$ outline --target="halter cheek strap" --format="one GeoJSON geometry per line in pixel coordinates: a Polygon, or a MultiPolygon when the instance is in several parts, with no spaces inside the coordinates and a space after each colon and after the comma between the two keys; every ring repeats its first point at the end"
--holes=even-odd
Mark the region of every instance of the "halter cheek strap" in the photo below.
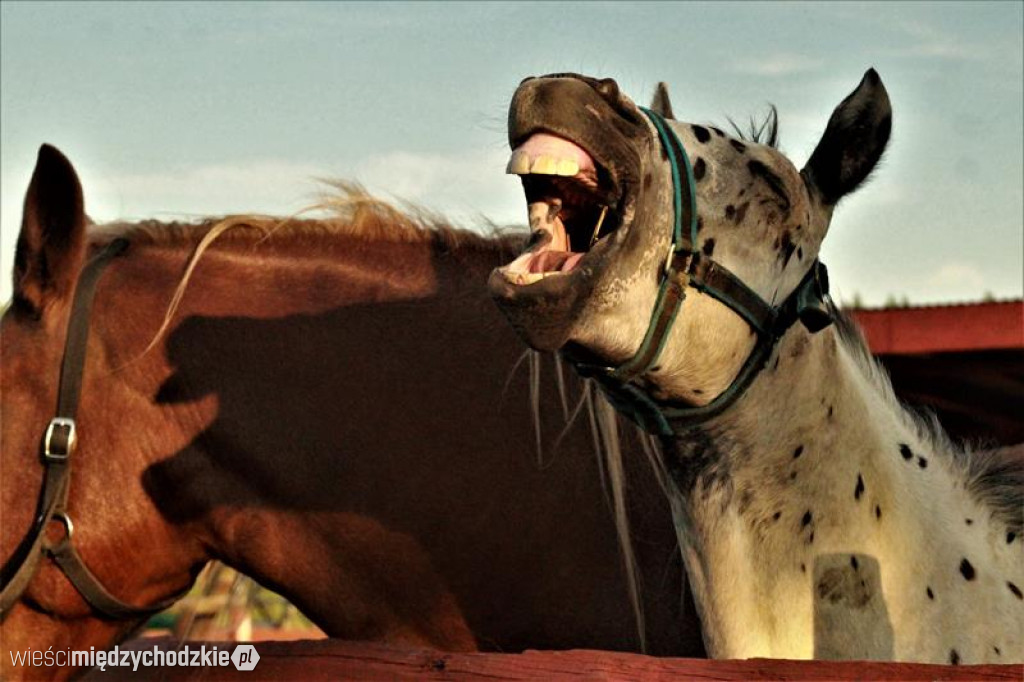
{"type": "Polygon", "coordinates": [[[85,600],[101,617],[118,620],[136,619],[148,616],[173,604],[182,594],[156,604],[140,607],[122,601],[110,593],[87,567],[72,544],[74,525],[68,512],[67,505],[71,474],[71,460],[77,445],[76,418],[84,371],[93,296],[100,277],[109,263],[127,248],[128,242],[118,238],[86,264],[79,276],[70,313],[61,370],[56,413],[45,432],[42,446],[43,482],[31,528],[8,561],[0,569],[0,621],[21,597],[37,572],[44,556],[54,561],[85,600]],[[46,527],[52,520],[63,524],[63,537],[52,543],[46,536],[46,527]]]}
{"type": "Polygon", "coordinates": [[[646,108],[641,108],[657,131],[670,165],[673,188],[673,224],[672,239],[648,328],[635,355],[616,367],[576,364],[579,374],[595,378],[616,408],[649,432],[667,437],[691,428],[721,413],[740,397],[764,366],[779,340],[798,318],[813,334],[832,323],[832,303],[828,296],[828,279],[825,265],[815,260],[795,290],[779,305],[773,307],[724,266],[701,253],[698,247],[695,181],[691,164],[679,139],[660,115],[646,108]],[[757,343],[731,384],[707,405],[695,407],[656,399],[635,382],[655,365],[685,299],[687,288],[693,288],[722,302],[746,321],[757,335],[757,343]]]}

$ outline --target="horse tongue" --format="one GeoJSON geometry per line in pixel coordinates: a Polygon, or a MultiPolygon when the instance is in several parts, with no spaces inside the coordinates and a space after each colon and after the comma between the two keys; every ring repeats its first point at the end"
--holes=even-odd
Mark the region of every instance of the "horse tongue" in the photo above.
{"type": "Polygon", "coordinates": [[[532,232],[544,231],[552,235],[552,240],[546,245],[547,249],[559,251],[569,251],[569,245],[568,236],[561,219],[558,215],[561,209],[561,200],[557,199],[547,199],[529,204],[529,221],[532,232]]]}
{"type": "Polygon", "coordinates": [[[568,254],[568,256],[562,264],[560,268],[560,272],[568,272],[574,269],[585,254],[574,252],[568,254]]]}
{"type": "Polygon", "coordinates": [[[554,251],[546,250],[536,255],[528,264],[529,272],[533,273],[554,272],[567,272],[572,270],[582,258],[585,254],[562,251],[554,251]]]}
{"type": "Polygon", "coordinates": [[[533,273],[558,272],[566,272],[574,268],[584,254],[571,252],[571,247],[567,231],[559,215],[562,203],[559,199],[542,200],[529,204],[530,225],[533,232],[542,231],[551,235],[551,239],[543,245],[527,265],[528,272],[533,273]]]}

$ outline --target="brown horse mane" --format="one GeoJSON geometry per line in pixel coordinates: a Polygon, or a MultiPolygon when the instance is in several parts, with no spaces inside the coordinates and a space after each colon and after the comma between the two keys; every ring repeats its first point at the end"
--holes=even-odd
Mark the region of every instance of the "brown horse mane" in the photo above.
{"type": "Polygon", "coordinates": [[[118,238],[124,238],[134,245],[191,249],[191,253],[159,328],[137,360],[154,348],[168,329],[188,286],[193,271],[205,252],[214,242],[250,246],[267,242],[280,248],[286,245],[315,246],[340,237],[371,243],[426,244],[436,253],[459,255],[493,253],[506,260],[522,250],[526,237],[524,233],[504,229],[488,222],[487,234],[454,227],[437,214],[412,205],[401,209],[368,193],[360,185],[346,181],[326,181],[333,190],[319,202],[285,218],[253,214],[201,219],[195,222],[164,222],[152,220],[137,222],[115,222],[94,226],[91,236],[93,244],[100,247],[118,238]],[[299,216],[314,212],[327,213],[323,218],[303,218],[299,216]]]}
{"type": "Polygon", "coordinates": [[[350,238],[362,241],[404,244],[430,244],[443,251],[495,251],[512,256],[522,248],[525,238],[524,231],[499,226],[482,218],[482,229],[472,230],[455,226],[438,214],[408,203],[399,207],[371,195],[357,184],[344,181],[329,181],[333,191],[316,204],[309,206],[289,218],[255,214],[244,214],[200,218],[194,221],[162,221],[150,219],[134,222],[118,221],[92,226],[91,241],[100,247],[117,238],[128,239],[132,244],[162,247],[196,247],[213,234],[208,243],[251,244],[255,241],[316,245],[326,239],[350,238]],[[320,213],[321,217],[302,217],[312,213],[320,213]]]}

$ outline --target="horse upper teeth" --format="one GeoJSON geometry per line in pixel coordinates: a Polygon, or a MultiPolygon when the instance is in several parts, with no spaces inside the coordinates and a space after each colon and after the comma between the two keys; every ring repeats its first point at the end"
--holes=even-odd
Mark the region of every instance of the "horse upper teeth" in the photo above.
{"type": "Polygon", "coordinates": [[[577,161],[572,159],[558,159],[556,174],[560,176],[573,177],[579,172],[579,165],[577,161]]]}
{"type": "Polygon", "coordinates": [[[530,169],[531,174],[555,175],[557,170],[558,163],[556,159],[552,157],[544,155],[541,155],[534,159],[530,169]]]}
{"type": "Polygon", "coordinates": [[[530,160],[529,156],[525,151],[517,150],[511,156],[506,169],[507,174],[525,175],[530,173],[530,160]]]}
{"type": "Polygon", "coordinates": [[[555,175],[567,177],[573,177],[577,175],[580,169],[578,161],[574,159],[561,159],[545,155],[531,159],[528,153],[522,150],[513,151],[506,168],[506,174],[525,175],[530,174],[555,175]]]}

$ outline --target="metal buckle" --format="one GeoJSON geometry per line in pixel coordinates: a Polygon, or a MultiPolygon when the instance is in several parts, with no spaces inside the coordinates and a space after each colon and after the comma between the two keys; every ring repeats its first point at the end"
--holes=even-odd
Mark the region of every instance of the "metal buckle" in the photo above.
{"type": "Polygon", "coordinates": [[[44,459],[48,462],[63,462],[67,460],[76,448],[77,442],[76,424],[72,418],[55,417],[50,422],[44,437],[44,459]],[[54,436],[57,432],[66,434],[59,447],[55,447],[54,436]]]}

